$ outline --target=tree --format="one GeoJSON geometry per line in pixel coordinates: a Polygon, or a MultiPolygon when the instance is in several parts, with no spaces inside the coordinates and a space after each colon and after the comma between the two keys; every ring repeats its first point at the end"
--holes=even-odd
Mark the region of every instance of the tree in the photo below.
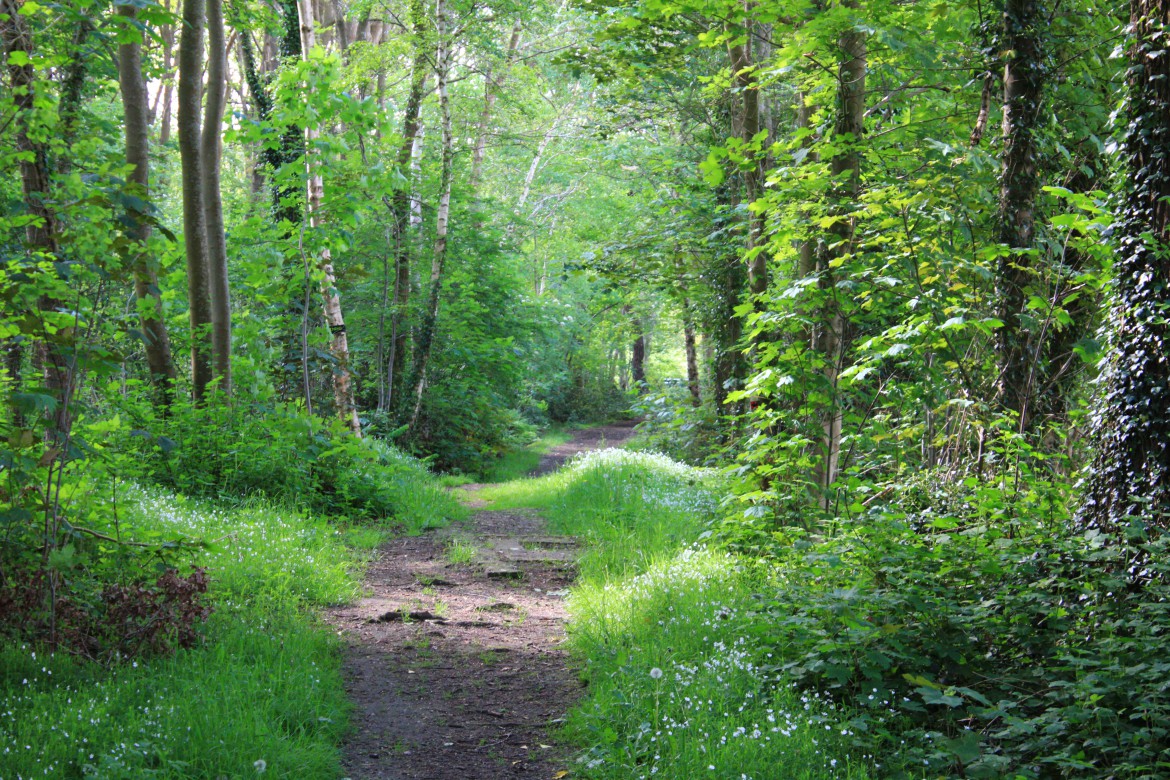
{"type": "Polygon", "coordinates": [[[1130,7],[1130,33],[1124,154],[1126,165],[1124,203],[1118,221],[1119,246],[1114,261],[1113,301],[1109,321],[1111,342],[1102,380],[1103,393],[1092,423],[1096,454],[1087,480],[1080,524],[1112,534],[1140,536],[1144,528],[1160,534],[1170,529],[1170,359],[1170,206],[1170,61],[1166,36],[1170,26],[1170,3],[1165,0],[1132,0],[1130,7]]]}
{"type": "Polygon", "coordinates": [[[207,243],[207,227],[204,192],[207,176],[201,151],[200,117],[203,69],[203,32],[206,19],[205,0],[184,0],[178,61],[177,120],[181,166],[184,242],[186,257],[193,393],[196,402],[203,402],[213,377],[212,352],[210,337],[212,321],[211,285],[207,243]]]}
{"type": "Polygon", "coordinates": [[[227,51],[222,0],[205,0],[208,37],[208,58],[205,111],[200,142],[200,152],[203,181],[202,203],[206,233],[207,267],[211,308],[211,334],[213,369],[221,392],[231,395],[231,362],[232,342],[230,293],[228,279],[228,263],[221,190],[222,144],[222,124],[225,105],[227,73],[227,51]]]}
{"type": "MultiPolygon", "coordinates": [[[[347,334],[330,249],[326,246],[320,250],[319,270],[321,274],[321,291],[324,301],[324,315],[331,334],[330,349],[335,364],[333,368],[333,384],[335,405],[338,416],[347,424],[354,435],[361,437],[361,425],[355,404],[347,334]]],[[[305,129],[307,185],[307,204],[310,228],[322,225],[323,180],[315,162],[314,142],[318,136],[318,131],[311,123],[307,123],[305,129]]],[[[316,45],[312,0],[297,0],[300,17],[301,49],[305,61],[309,62],[316,45]]]]}
{"type": "Polygon", "coordinates": [[[1003,147],[1001,167],[999,213],[999,240],[1005,247],[998,262],[996,278],[996,314],[1003,324],[996,332],[998,371],[996,386],[997,399],[1004,410],[1019,415],[1019,429],[1028,430],[1034,414],[1033,383],[1029,360],[1035,357],[1024,320],[1028,296],[1027,292],[1034,273],[1030,266],[1034,240],[1036,198],[1039,187],[1038,166],[1038,138],[1044,81],[1044,53],[1042,43],[1043,14],[1040,0],[1006,0],[1003,16],[1004,83],[1003,104],[1003,147]]]}
{"type": "MultiPolygon", "coordinates": [[[[162,316],[162,306],[158,277],[147,247],[152,229],[143,212],[149,203],[150,187],[149,111],[145,78],[142,69],[141,40],[139,30],[130,30],[131,39],[120,44],[118,51],[118,73],[124,115],[126,163],[133,167],[128,180],[136,188],[134,194],[143,205],[138,209],[130,211],[131,223],[128,233],[138,247],[132,264],[135,292],[138,303],[147,362],[152,380],[160,389],[160,399],[164,405],[169,403],[177,376],[165,321],[162,316]]],[[[119,5],[116,12],[133,26],[137,18],[137,7],[133,5],[119,5]]]]}

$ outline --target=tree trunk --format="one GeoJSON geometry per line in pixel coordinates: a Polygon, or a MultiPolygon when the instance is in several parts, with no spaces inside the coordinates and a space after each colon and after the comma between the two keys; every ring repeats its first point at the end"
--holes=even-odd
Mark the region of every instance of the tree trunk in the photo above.
{"type": "MultiPolygon", "coordinates": [[[[386,365],[388,394],[387,410],[405,406],[401,401],[408,378],[406,371],[409,347],[409,331],[406,325],[407,308],[410,301],[412,245],[408,230],[412,217],[411,185],[396,189],[390,204],[395,258],[394,308],[391,323],[392,338],[389,358],[386,365]]],[[[412,163],[415,146],[420,130],[420,116],[428,69],[427,24],[423,0],[411,0],[414,54],[410,89],[404,114],[402,138],[397,160],[399,171],[406,172],[412,163]]],[[[421,219],[421,202],[418,213],[421,219]]]]}
{"type": "Polygon", "coordinates": [[[644,391],[646,384],[646,376],[645,365],[647,349],[647,341],[643,322],[641,317],[633,316],[632,321],[635,328],[635,337],[631,345],[630,373],[633,386],[640,393],[644,391]]]}
{"type": "Polygon", "coordinates": [[[839,42],[841,58],[838,68],[837,103],[833,139],[839,148],[829,163],[834,183],[831,207],[837,218],[819,256],[820,285],[823,302],[813,344],[821,356],[829,401],[823,413],[821,451],[813,476],[822,509],[828,511],[832,505],[831,487],[838,477],[843,418],[843,408],[839,393],[839,381],[851,340],[851,325],[843,314],[837,295],[835,262],[853,252],[855,218],[851,216],[860,192],[860,146],[864,131],[866,58],[867,54],[865,33],[851,29],[841,35],[839,42]]]}
{"type": "MultiPolygon", "coordinates": [[[[749,20],[742,35],[738,35],[727,42],[733,83],[738,94],[739,113],[734,125],[745,145],[744,154],[750,156],[750,164],[743,174],[746,202],[751,205],[763,195],[764,155],[756,150],[756,136],[761,132],[760,113],[760,89],[754,71],[752,31],[755,23],[749,20]]],[[[763,241],[764,212],[749,210],[745,255],[748,268],[748,288],[754,296],[766,292],[768,283],[766,253],[763,241]]]]}
{"type": "MultiPolygon", "coordinates": [[[[152,381],[159,390],[160,400],[164,406],[170,405],[177,376],[168,333],[162,314],[162,306],[156,270],[148,253],[147,244],[152,228],[139,212],[131,211],[130,236],[139,246],[133,266],[135,292],[141,319],[147,362],[152,381]]],[[[135,40],[120,45],[118,51],[118,70],[125,124],[125,151],[127,164],[133,166],[128,181],[136,188],[135,195],[149,203],[149,122],[146,84],[142,68],[141,41],[135,40]]],[[[137,7],[133,5],[118,5],[118,13],[134,24],[137,17],[137,7]]]]}
{"type": "Polygon", "coordinates": [[[1079,516],[1083,525],[1119,535],[1132,533],[1136,524],[1163,534],[1170,526],[1170,363],[1170,251],[1170,104],[1170,58],[1166,55],[1165,31],[1170,23],[1170,0],[1131,0],[1130,67],[1128,71],[1127,130],[1123,148],[1127,167],[1124,206],[1117,222],[1121,243],[1114,260],[1114,301],[1110,315],[1112,339],[1103,377],[1104,394],[1093,420],[1096,453],[1079,516]]]}
{"type": "Polygon", "coordinates": [[[207,13],[208,59],[205,115],[202,130],[200,154],[204,177],[202,196],[207,237],[206,244],[212,324],[211,332],[213,371],[219,382],[218,389],[227,395],[231,395],[231,314],[227,251],[221,196],[222,130],[225,102],[227,67],[227,55],[222,0],[205,0],[207,13]]]}
{"type": "MultiPolygon", "coordinates": [[[[172,117],[172,107],[174,87],[174,68],[173,53],[175,49],[175,38],[174,25],[169,23],[161,26],[163,66],[162,109],[159,130],[159,145],[166,146],[170,140],[172,117]]],[[[169,14],[172,9],[171,0],[164,0],[164,7],[169,14]]]]}
{"type": "Polygon", "coordinates": [[[184,237],[187,266],[193,393],[196,404],[204,401],[207,388],[213,378],[210,330],[212,319],[203,188],[206,174],[201,156],[200,135],[200,118],[202,74],[203,34],[205,19],[205,0],[184,0],[178,60],[178,132],[181,167],[184,237]]]}
{"type": "Polygon", "coordinates": [[[488,128],[491,120],[492,111],[500,91],[507,80],[518,45],[521,32],[521,23],[518,18],[514,23],[506,49],[505,60],[502,72],[497,81],[489,65],[485,74],[484,103],[478,123],[470,173],[470,188],[473,194],[478,191],[486,149],[488,128]]]}
{"type": "Polygon", "coordinates": [[[702,402],[697,354],[697,343],[691,301],[684,299],[682,305],[683,311],[684,339],[688,389],[692,398],[692,405],[696,408],[701,407],[702,402]]]}
{"type": "Polygon", "coordinates": [[[420,415],[426,379],[426,373],[433,346],[437,326],[444,266],[446,262],[450,206],[453,175],[453,136],[448,83],[452,43],[449,39],[448,12],[445,0],[436,0],[437,29],[436,74],[440,109],[442,142],[439,190],[440,194],[436,218],[436,230],[430,281],[429,299],[420,330],[411,377],[413,408],[409,420],[409,428],[414,428],[420,415]]]}
{"type": "MultiPolygon", "coordinates": [[[[0,24],[0,35],[16,112],[13,118],[15,133],[15,147],[20,156],[19,165],[23,199],[28,212],[34,219],[25,225],[26,246],[40,260],[55,262],[59,254],[57,219],[49,204],[51,193],[51,173],[48,150],[31,125],[38,101],[33,60],[33,40],[24,16],[19,13],[21,0],[0,0],[0,13],[7,16],[0,24]]],[[[48,437],[60,447],[68,438],[72,423],[71,404],[74,372],[57,342],[47,337],[41,339],[37,346],[46,386],[56,395],[57,405],[48,437]]],[[[58,311],[61,303],[46,295],[37,302],[41,312],[58,311]]]]}
{"type": "Polygon", "coordinates": [[[526,174],[521,194],[517,202],[517,214],[523,209],[529,197],[544,155],[548,147],[555,135],[561,121],[562,115],[558,114],[549,128],[543,136],[526,174]]]}
{"type": "Polygon", "coordinates": [[[1029,334],[1022,319],[1028,299],[1027,290],[1032,276],[1028,251],[1033,247],[1036,197],[1038,190],[1037,161],[1037,135],[1043,94],[1043,53],[1040,26],[1043,22],[1039,0],[1006,0],[1004,11],[1004,48],[1007,52],[1004,73],[1003,134],[999,213],[999,240],[1007,250],[998,261],[996,280],[996,315],[1004,324],[995,331],[998,367],[996,398],[1001,409],[1019,415],[1019,431],[1028,430],[1032,415],[1032,393],[1029,381],[1029,334]]]}
{"type": "MultiPolygon", "coordinates": [[[[337,413],[350,427],[355,436],[361,437],[361,427],[356,408],[349,363],[348,340],[329,248],[323,248],[321,252],[319,268],[323,276],[322,285],[325,318],[331,333],[331,353],[336,363],[333,372],[334,397],[337,413]]],[[[314,142],[319,132],[310,125],[305,128],[306,166],[308,172],[307,199],[310,227],[320,227],[323,196],[323,181],[314,168],[314,142]]],[[[296,0],[300,15],[301,47],[304,59],[308,61],[315,44],[315,36],[312,0],[296,0]]]]}

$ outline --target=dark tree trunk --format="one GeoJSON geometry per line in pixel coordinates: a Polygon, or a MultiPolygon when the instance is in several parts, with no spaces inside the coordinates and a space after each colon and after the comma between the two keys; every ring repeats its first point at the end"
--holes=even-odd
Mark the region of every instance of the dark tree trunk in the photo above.
{"type": "Polygon", "coordinates": [[[1128,120],[1124,149],[1127,171],[1124,207],[1117,221],[1121,244],[1114,260],[1114,300],[1110,317],[1112,340],[1103,379],[1104,393],[1093,422],[1096,453],[1079,517],[1084,525],[1117,534],[1129,533],[1136,522],[1162,533],[1170,527],[1170,359],[1170,187],[1170,59],[1166,51],[1165,31],[1170,25],[1170,0],[1132,0],[1130,4],[1132,35],[1128,75],[1128,120]]]}
{"type": "MultiPolygon", "coordinates": [[[[58,236],[58,223],[49,203],[51,195],[51,172],[47,147],[38,139],[31,124],[37,104],[35,72],[32,64],[34,51],[32,36],[24,16],[19,13],[21,3],[17,0],[0,0],[0,13],[7,16],[0,24],[0,35],[16,112],[14,117],[15,147],[21,156],[19,165],[23,199],[27,212],[36,219],[26,224],[25,235],[27,248],[41,260],[56,261],[59,255],[58,236]]],[[[45,384],[56,396],[57,406],[49,436],[54,442],[65,442],[71,427],[72,370],[62,348],[68,346],[46,332],[38,343],[34,358],[39,359],[44,372],[45,384]]],[[[37,307],[44,312],[60,310],[60,303],[49,296],[41,296],[37,307]]]]}
{"type": "Polygon", "coordinates": [[[696,335],[690,301],[684,299],[683,303],[684,325],[684,339],[688,389],[692,399],[692,403],[695,408],[700,408],[702,401],[698,364],[696,335]]]}
{"type": "Polygon", "coordinates": [[[1037,0],[1005,0],[1003,33],[1005,51],[1003,119],[1003,148],[1000,183],[999,240],[1007,249],[998,262],[996,281],[996,312],[1003,325],[995,331],[998,368],[996,395],[1000,409],[1019,415],[1019,430],[1028,430],[1032,416],[1032,390],[1029,370],[1030,336],[1023,320],[1032,276],[1029,252],[1034,242],[1036,197],[1038,190],[1037,161],[1037,136],[1043,92],[1042,4],[1037,0]]]}
{"type": "MultiPolygon", "coordinates": [[[[390,353],[385,366],[387,394],[384,409],[388,410],[398,403],[408,380],[406,373],[410,339],[406,321],[407,308],[410,301],[412,245],[408,232],[411,219],[411,186],[405,184],[394,193],[390,203],[393,232],[395,273],[390,353]]],[[[414,145],[420,130],[420,113],[428,71],[428,55],[425,8],[421,0],[411,0],[414,54],[412,68],[411,85],[404,114],[402,139],[397,160],[399,171],[406,177],[411,164],[414,145]]]]}
{"type": "MultiPolygon", "coordinates": [[[[743,173],[746,203],[753,203],[762,196],[764,177],[764,153],[755,151],[755,137],[761,132],[760,89],[754,70],[756,64],[753,58],[753,23],[749,20],[741,36],[728,41],[728,50],[733,83],[738,94],[739,114],[735,119],[733,128],[745,143],[745,155],[751,156],[751,162],[743,173]]],[[[763,245],[764,212],[749,210],[746,249],[749,291],[755,296],[766,292],[768,284],[766,257],[767,253],[763,245]]]]}
{"type": "MultiPolygon", "coordinates": [[[[139,246],[133,266],[135,292],[139,305],[147,362],[152,381],[159,390],[159,397],[164,406],[170,403],[177,374],[173,359],[168,332],[163,318],[157,273],[146,249],[152,226],[143,219],[143,214],[131,212],[130,236],[139,246]]],[[[120,44],[118,52],[118,69],[125,123],[125,151],[127,164],[133,167],[128,179],[136,189],[137,196],[149,203],[149,124],[146,83],[142,69],[141,41],[120,44]]],[[[117,12],[132,22],[138,17],[136,5],[120,5],[117,12]]]]}

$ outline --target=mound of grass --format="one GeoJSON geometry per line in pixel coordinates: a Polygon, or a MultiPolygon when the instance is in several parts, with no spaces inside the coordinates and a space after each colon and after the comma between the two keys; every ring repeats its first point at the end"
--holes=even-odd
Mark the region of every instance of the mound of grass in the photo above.
{"type": "Polygon", "coordinates": [[[201,539],[206,547],[189,547],[189,564],[207,568],[215,612],[202,629],[205,639],[197,648],[108,666],[82,661],[65,653],[49,654],[24,644],[0,649],[0,772],[4,778],[44,777],[159,778],[250,777],[262,769],[277,776],[332,779],[341,775],[338,744],[347,722],[337,642],[304,608],[351,600],[360,590],[357,555],[346,547],[343,534],[318,518],[254,501],[230,510],[188,500],[156,487],[133,487],[121,493],[119,525],[124,538],[158,540],[201,539]]]}
{"type": "Polygon", "coordinates": [[[719,515],[720,476],[709,470],[692,468],[655,453],[606,450],[585,454],[556,474],[481,491],[497,507],[537,506],[544,508],[552,530],[576,536],[587,542],[578,580],[570,595],[570,646],[589,686],[587,698],[569,713],[564,736],[580,749],[576,773],[600,780],[643,778],[867,778],[866,761],[849,759],[847,717],[826,700],[802,695],[782,676],[754,624],[760,593],[770,577],[769,570],[697,542],[719,515]]]}
{"type": "Polygon", "coordinates": [[[482,475],[482,481],[488,483],[500,483],[521,479],[539,467],[542,457],[555,447],[572,441],[572,430],[561,427],[554,427],[547,430],[535,441],[524,447],[508,451],[499,459],[490,465],[482,475]]]}

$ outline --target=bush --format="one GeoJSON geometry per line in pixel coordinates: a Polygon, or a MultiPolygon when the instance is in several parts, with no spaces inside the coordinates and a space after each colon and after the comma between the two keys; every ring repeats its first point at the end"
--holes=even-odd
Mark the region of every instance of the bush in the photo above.
{"type": "Polygon", "coordinates": [[[766,605],[758,630],[781,662],[778,666],[804,688],[824,694],[858,712],[852,725],[858,747],[894,758],[911,771],[971,777],[1157,777],[1166,775],[1170,745],[1170,664],[1161,661],[1170,620],[1166,542],[1144,545],[1148,579],[1139,583],[1125,573],[1133,563],[1099,536],[1069,534],[1065,527],[1021,518],[1008,527],[960,523],[956,518],[874,512],[838,539],[817,542],[788,531],[791,543],[775,560],[778,585],[766,605]]]}
{"type": "Polygon", "coordinates": [[[158,418],[150,409],[140,406],[128,409],[134,426],[121,429],[117,448],[141,456],[143,476],[189,496],[210,497],[237,503],[242,497],[261,496],[324,514],[361,521],[392,519],[412,533],[441,524],[462,515],[458,503],[444,492],[423,463],[377,439],[353,437],[339,420],[313,418],[292,405],[237,401],[230,403],[213,403],[203,408],[186,405],[175,406],[167,419],[158,418]]]}

